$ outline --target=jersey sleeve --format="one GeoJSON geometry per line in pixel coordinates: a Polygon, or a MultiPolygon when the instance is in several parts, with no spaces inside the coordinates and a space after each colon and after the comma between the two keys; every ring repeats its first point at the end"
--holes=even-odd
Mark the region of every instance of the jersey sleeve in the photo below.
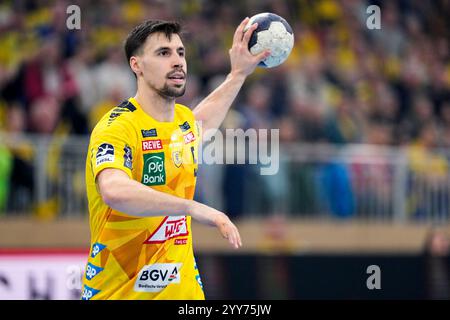
{"type": "Polygon", "coordinates": [[[96,131],[91,138],[90,148],[91,156],[90,158],[94,179],[95,180],[97,176],[103,169],[110,168],[120,169],[126,173],[132,179],[133,155],[136,149],[136,140],[129,127],[124,124],[115,123],[115,125],[110,127],[105,127],[96,131]]]}

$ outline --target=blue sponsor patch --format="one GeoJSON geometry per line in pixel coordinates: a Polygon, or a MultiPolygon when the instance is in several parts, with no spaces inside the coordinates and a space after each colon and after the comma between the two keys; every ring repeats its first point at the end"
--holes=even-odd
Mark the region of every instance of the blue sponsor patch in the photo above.
{"type": "Polygon", "coordinates": [[[156,128],[152,128],[154,129],[145,130],[141,130],[141,131],[143,138],[153,137],[157,137],[157,132],[156,128]]]}
{"type": "Polygon", "coordinates": [[[81,300],[89,300],[94,296],[100,292],[101,291],[84,285],[82,295],[81,300]]]}
{"type": "MultiPolygon", "coordinates": [[[[199,274],[197,273],[197,276],[196,274],[195,278],[202,290],[203,290],[203,286],[201,278],[199,274]]],[[[195,258],[194,259],[194,269],[198,272],[198,269],[197,264],[195,258]]]]}
{"type": "Polygon", "coordinates": [[[196,280],[201,288],[202,290],[203,288],[203,286],[202,281],[200,275],[197,275],[195,276],[196,280]]]}
{"type": "Polygon", "coordinates": [[[130,169],[131,171],[132,167],[132,152],[131,148],[127,145],[126,145],[123,150],[124,150],[124,166],[130,169]]]}
{"type": "Polygon", "coordinates": [[[95,243],[92,247],[91,253],[91,257],[93,258],[106,247],[106,246],[100,243],[95,243]]]}
{"type": "Polygon", "coordinates": [[[179,126],[182,131],[183,132],[184,132],[190,129],[190,126],[188,122],[186,120],[183,124],[179,125],[179,126]]]}
{"type": "Polygon", "coordinates": [[[86,277],[87,280],[91,280],[93,278],[105,268],[102,268],[94,265],[90,263],[88,263],[86,269],[85,273],[86,277]]]}

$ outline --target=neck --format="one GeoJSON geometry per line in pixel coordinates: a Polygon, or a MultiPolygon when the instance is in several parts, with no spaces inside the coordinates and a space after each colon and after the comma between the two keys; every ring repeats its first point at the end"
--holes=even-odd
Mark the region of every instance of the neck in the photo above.
{"type": "Polygon", "coordinates": [[[139,104],[145,113],[146,113],[156,120],[160,122],[172,122],[174,118],[175,99],[166,98],[161,96],[156,92],[150,88],[146,85],[142,85],[144,86],[139,86],[136,94],[134,98],[139,104]]]}

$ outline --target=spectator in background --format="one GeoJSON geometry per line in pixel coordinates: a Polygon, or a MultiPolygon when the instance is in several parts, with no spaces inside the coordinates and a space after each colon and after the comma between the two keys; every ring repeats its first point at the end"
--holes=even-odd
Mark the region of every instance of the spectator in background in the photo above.
{"type": "MultiPolygon", "coordinates": [[[[420,131],[424,123],[434,123],[435,119],[432,105],[430,100],[423,94],[419,94],[414,98],[411,109],[404,120],[401,125],[402,130],[408,133],[410,139],[414,139],[420,135],[420,131]]],[[[437,147],[438,140],[433,141],[433,147],[437,147]]]]}
{"type": "Polygon", "coordinates": [[[326,142],[324,125],[325,120],[321,115],[320,111],[313,102],[314,101],[307,99],[302,100],[291,100],[290,105],[290,115],[295,121],[297,127],[298,133],[298,140],[302,142],[310,143],[319,142],[326,142]]]}
{"type": "Polygon", "coordinates": [[[272,118],[270,107],[270,102],[272,93],[270,88],[268,88],[259,82],[251,84],[247,91],[245,102],[244,101],[243,105],[239,108],[246,120],[244,124],[244,130],[249,128],[258,129],[264,129],[271,128],[272,122],[271,124],[272,118]]]}
{"type": "MultiPolygon", "coordinates": [[[[440,131],[439,137],[440,135],[442,147],[446,149],[450,149],[450,99],[449,102],[444,103],[441,108],[440,111],[440,123],[439,127],[440,131]]],[[[450,157],[449,160],[450,162],[450,157]]]]}
{"type": "MultiPolygon", "coordinates": [[[[239,192],[241,198],[243,193],[236,189],[236,184],[242,184],[243,191],[248,194],[250,191],[253,197],[242,199],[244,206],[243,210],[247,212],[266,214],[272,210],[274,201],[268,185],[268,181],[260,173],[260,165],[258,164],[247,166],[238,165],[227,166],[225,177],[226,181],[229,185],[225,187],[230,194],[230,197],[237,197],[239,192]],[[233,174],[236,179],[227,179],[228,174],[233,174]],[[243,183],[236,183],[237,179],[243,183]]],[[[255,130],[272,128],[272,117],[270,107],[271,97],[272,93],[270,89],[258,82],[254,82],[249,86],[244,103],[239,108],[244,118],[242,130],[255,130]]],[[[257,152],[257,146],[251,144],[246,142],[246,148],[252,152],[257,152]]],[[[246,155],[246,163],[249,163],[249,159],[246,155]]]]}
{"type": "MultiPolygon", "coordinates": [[[[61,105],[56,97],[52,95],[42,96],[36,98],[30,106],[29,115],[29,128],[30,132],[39,134],[50,135],[54,133],[58,126],[61,112],[61,105]]],[[[65,130],[61,128],[60,130],[65,130]]]]}
{"type": "Polygon", "coordinates": [[[263,176],[262,178],[267,180],[267,184],[272,202],[272,209],[274,213],[285,213],[294,211],[296,206],[291,206],[288,199],[297,198],[298,195],[293,187],[294,173],[288,155],[285,153],[284,146],[288,148],[298,140],[298,129],[295,120],[290,117],[285,116],[280,118],[279,118],[274,127],[279,129],[280,154],[279,155],[279,169],[276,175],[272,176],[263,176]]]}
{"type": "Polygon", "coordinates": [[[131,75],[125,60],[122,55],[121,47],[110,47],[107,51],[106,59],[98,65],[95,71],[96,75],[95,80],[97,84],[99,100],[110,96],[114,91],[121,101],[126,98],[126,93],[136,91],[135,87],[133,75],[131,75]]]}
{"type": "Polygon", "coordinates": [[[450,241],[448,236],[442,229],[431,229],[426,237],[424,246],[425,272],[425,284],[427,292],[426,293],[428,299],[437,300],[446,300],[450,299],[450,241]]]}
{"type": "Polygon", "coordinates": [[[77,86],[79,90],[80,111],[87,117],[92,107],[99,101],[100,97],[97,87],[97,82],[95,76],[95,71],[94,50],[89,44],[85,43],[79,46],[74,56],[69,61],[69,68],[74,77],[77,86]]]}
{"type": "Polygon", "coordinates": [[[24,77],[24,85],[26,101],[30,105],[36,100],[47,95],[51,95],[62,101],[73,97],[78,93],[78,89],[66,62],[61,54],[61,41],[55,36],[48,36],[42,40],[42,45],[34,57],[30,62],[25,64],[24,77]]]}
{"type": "MultiPolygon", "coordinates": [[[[373,109],[367,114],[370,118],[374,119],[378,122],[382,122],[390,125],[395,126],[398,120],[400,115],[399,102],[396,93],[389,86],[385,81],[380,80],[376,82],[375,93],[373,104],[373,109]]],[[[388,139],[391,145],[393,136],[391,139],[388,139]]],[[[366,128],[370,130],[372,128],[366,128]]]]}
{"type": "Polygon", "coordinates": [[[8,149],[0,142],[0,215],[3,214],[6,206],[9,192],[10,176],[12,164],[12,157],[8,149]]]}
{"type": "Polygon", "coordinates": [[[417,141],[408,147],[408,158],[410,167],[411,181],[411,188],[409,196],[409,205],[411,213],[418,218],[432,217],[441,219],[449,215],[448,182],[449,166],[447,159],[436,148],[438,145],[438,132],[435,122],[428,122],[423,124],[419,131],[417,141]]]}
{"type": "Polygon", "coordinates": [[[33,202],[33,194],[35,189],[34,184],[34,164],[33,162],[35,155],[32,143],[25,138],[23,134],[27,127],[27,122],[26,114],[23,107],[19,102],[9,104],[7,111],[7,118],[5,131],[8,135],[7,146],[12,157],[11,162],[10,180],[8,184],[10,187],[7,209],[9,211],[17,212],[31,210],[33,202]]]}
{"type": "Polygon", "coordinates": [[[352,154],[350,168],[350,173],[352,177],[352,186],[354,191],[357,207],[356,209],[360,216],[369,217],[376,216],[386,218],[390,218],[393,211],[394,177],[394,168],[392,159],[389,155],[389,150],[382,147],[392,145],[393,135],[393,125],[380,119],[376,119],[369,122],[364,143],[374,147],[362,150],[358,149],[354,152],[350,151],[349,154],[352,154]]]}
{"type": "Polygon", "coordinates": [[[361,142],[364,130],[363,126],[364,124],[361,118],[358,108],[355,104],[354,97],[346,93],[344,93],[337,104],[335,112],[331,115],[327,117],[327,121],[325,125],[325,131],[328,142],[339,144],[348,143],[356,143],[361,142]]]}
{"type": "Polygon", "coordinates": [[[346,163],[339,158],[335,159],[331,159],[326,163],[320,165],[316,173],[317,178],[315,186],[320,197],[320,208],[323,208],[325,212],[329,212],[334,216],[340,218],[348,218],[353,216],[355,212],[355,206],[354,193],[351,182],[350,172],[346,163]]]}

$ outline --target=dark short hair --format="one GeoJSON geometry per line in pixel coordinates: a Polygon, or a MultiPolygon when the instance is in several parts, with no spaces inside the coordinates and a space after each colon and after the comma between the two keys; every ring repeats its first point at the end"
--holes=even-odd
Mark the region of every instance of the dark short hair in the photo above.
{"type": "Polygon", "coordinates": [[[178,22],[159,20],[147,20],[134,28],[129,34],[126,39],[124,47],[127,60],[129,62],[130,58],[134,55],[141,49],[145,42],[148,36],[154,33],[164,33],[167,38],[171,41],[172,34],[177,34],[181,37],[181,26],[178,22]]]}

